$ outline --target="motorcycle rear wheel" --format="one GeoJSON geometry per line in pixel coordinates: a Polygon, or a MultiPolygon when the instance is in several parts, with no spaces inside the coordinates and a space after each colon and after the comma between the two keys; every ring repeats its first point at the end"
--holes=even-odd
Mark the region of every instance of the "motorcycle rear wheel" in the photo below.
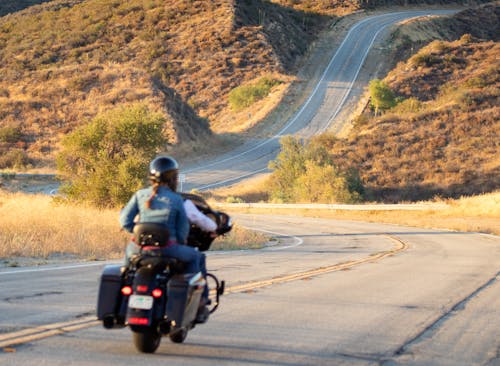
{"type": "Polygon", "coordinates": [[[133,335],[134,344],[139,351],[145,353],[154,353],[159,346],[161,339],[161,335],[158,331],[154,330],[146,330],[142,332],[134,332],[133,335]]]}
{"type": "Polygon", "coordinates": [[[172,342],[177,343],[183,343],[187,336],[187,330],[183,329],[179,329],[169,334],[169,337],[172,342]]]}

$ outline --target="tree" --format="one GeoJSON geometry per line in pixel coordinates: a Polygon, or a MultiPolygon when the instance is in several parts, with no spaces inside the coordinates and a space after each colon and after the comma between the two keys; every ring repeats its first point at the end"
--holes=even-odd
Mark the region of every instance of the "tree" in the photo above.
{"type": "Polygon", "coordinates": [[[381,110],[386,110],[391,108],[395,106],[396,102],[395,97],[393,92],[386,83],[378,79],[370,80],[369,88],[371,99],[371,105],[375,110],[375,115],[381,110]]]}
{"type": "Polygon", "coordinates": [[[63,148],[57,159],[58,170],[63,178],[64,183],[61,189],[70,199],[90,202],[99,207],[110,207],[125,203],[135,191],[143,185],[147,170],[148,164],[167,143],[162,130],[166,121],[162,114],[151,112],[144,104],[136,104],[129,107],[117,108],[94,118],[88,125],[83,126],[67,136],[62,142],[63,148]]]}
{"type": "Polygon", "coordinates": [[[285,136],[280,139],[281,151],[275,160],[269,163],[269,168],[274,170],[270,183],[271,197],[277,201],[288,202],[293,198],[293,189],[295,181],[302,173],[305,169],[305,162],[306,158],[304,154],[304,148],[300,140],[290,136],[285,136]]]}
{"type": "MultiPolygon", "coordinates": [[[[352,203],[361,201],[364,191],[362,183],[356,170],[350,169],[343,171],[333,161],[325,146],[319,143],[321,139],[316,138],[305,144],[298,139],[291,136],[281,138],[281,150],[276,159],[269,164],[269,168],[273,170],[270,180],[269,190],[271,199],[282,202],[352,203]]],[[[325,142],[330,142],[332,137],[324,138],[325,142]]]]}

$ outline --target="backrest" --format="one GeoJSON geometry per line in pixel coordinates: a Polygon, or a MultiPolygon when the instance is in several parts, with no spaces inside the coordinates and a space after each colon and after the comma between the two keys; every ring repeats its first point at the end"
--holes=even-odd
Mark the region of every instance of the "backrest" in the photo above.
{"type": "Polygon", "coordinates": [[[139,223],[134,226],[133,232],[136,244],[142,247],[147,246],[151,246],[162,247],[167,245],[169,240],[169,230],[164,226],[160,224],[154,223],[139,223]]]}

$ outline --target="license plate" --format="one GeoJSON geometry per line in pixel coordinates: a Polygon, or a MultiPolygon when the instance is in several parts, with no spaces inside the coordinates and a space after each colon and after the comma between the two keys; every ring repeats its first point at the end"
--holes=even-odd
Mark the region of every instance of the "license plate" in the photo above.
{"type": "Polygon", "coordinates": [[[154,300],[152,296],[136,295],[131,295],[129,299],[128,306],[132,308],[138,309],[147,310],[151,309],[153,305],[153,300],[154,300]]]}

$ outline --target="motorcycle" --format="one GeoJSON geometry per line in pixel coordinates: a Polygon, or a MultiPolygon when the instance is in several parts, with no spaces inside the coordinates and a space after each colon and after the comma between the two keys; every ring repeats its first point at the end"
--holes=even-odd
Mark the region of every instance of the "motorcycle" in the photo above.
{"type": "MultiPolygon", "coordinates": [[[[134,241],[140,248],[139,253],[131,258],[127,267],[116,265],[106,265],[103,271],[100,283],[97,308],[97,316],[106,329],[129,327],[133,333],[134,344],[140,352],[154,353],[158,347],[163,336],[168,336],[173,343],[182,343],[186,338],[189,330],[206,321],[206,317],[199,318],[198,313],[201,297],[206,281],[213,282],[210,287],[211,307],[208,311],[209,315],[218,309],[220,298],[224,292],[225,283],[209,272],[205,279],[201,273],[185,273],[183,263],[176,259],[162,255],[162,250],[167,244],[169,237],[168,231],[164,226],[152,223],[141,223],[134,226],[134,241]]],[[[232,229],[232,224],[228,215],[211,209],[201,197],[195,195],[183,194],[184,199],[191,199],[198,209],[213,219],[218,224],[217,235],[223,235],[232,229]]],[[[192,224],[187,244],[203,251],[208,250],[214,238],[192,224]]]]}

